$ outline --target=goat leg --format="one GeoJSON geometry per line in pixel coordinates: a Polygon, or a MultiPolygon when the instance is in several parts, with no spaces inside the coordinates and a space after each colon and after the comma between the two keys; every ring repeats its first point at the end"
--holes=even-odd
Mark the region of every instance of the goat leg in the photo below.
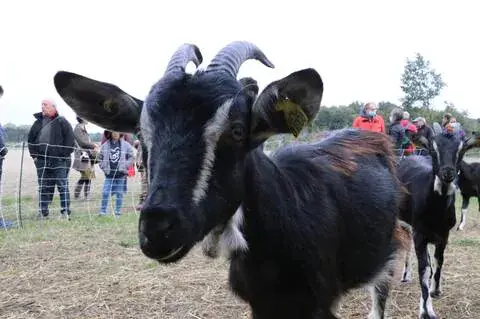
{"type": "Polygon", "coordinates": [[[419,318],[424,319],[438,319],[435,313],[433,308],[432,299],[429,292],[429,286],[431,275],[431,268],[429,264],[428,244],[425,238],[421,234],[415,233],[415,248],[418,264],[418,270],[421,293],[420,301],[419,318]]]}
{"type": "Polygon", "coordinates": [[[435,247],[434,259],[433,268],[433,274],[430,289],[430,295],[435,298],[441,296],[441,272],[444,260],[444,252],[447,244],[443,241],[436,244],[435,247]]]}
{"type": "MultiPolygon", "coordinates": [[[[466,218],[468,209],[469,203],[470,198],[467,196],[463,194],[462,195],[462,203],[461,216],[461,220],[458,226],[457,230],[459,231],[463,230],[466,222],[466,218]]],[[[480,204],[480,201],[479,202],[480,204]]]]}

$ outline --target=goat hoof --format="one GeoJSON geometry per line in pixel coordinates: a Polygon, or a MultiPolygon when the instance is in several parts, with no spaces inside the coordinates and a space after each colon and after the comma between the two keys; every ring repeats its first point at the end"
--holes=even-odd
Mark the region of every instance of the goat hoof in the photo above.
{"type": "Polygon", "coordinates": [[[430,296],[433,298],[437,298],[441,297],[442,293],[441,291],[432,291],[431,293],[430,291],[430,296]]]}
{"type": "Polygon", "coordinates": [[[461,224],[459,227],[458,225],[457,231],[462,231],[464,228],[463,224],[462,226],[461,224]]]}
{"type": "Polygon", "coordinates": [[[405,278],[401,280],[401,283],[410,284],[414,281],[410,278],[405,278]]]}
{"type": "Polygon", "coordinates": [[[431,316],[427,314],[422,315],[420,318],[423,319],[439,319],[439,317],[435,316],[431,316]]]}

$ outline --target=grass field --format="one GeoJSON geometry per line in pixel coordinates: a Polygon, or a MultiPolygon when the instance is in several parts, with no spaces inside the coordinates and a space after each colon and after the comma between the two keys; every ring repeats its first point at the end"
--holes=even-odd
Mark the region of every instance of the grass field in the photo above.
{"type": "MultiPolygon", "coordinates": [[[[57,219],[54,214],[50,220],[25,219],[24,229],[0,230],[0,318],[249,318],[249,307],[227,289],[227,262],[223,259],[211,260],[203,256],[197,246],[182,262],[164,267],[146,258],[137,247],[137,214],[133,209],[138,189],[137,178],[128,183],[131,196],[127,197],[123,216],[117,218],[96,216],[96,207],[99,203],[98,195],[102,176],[98,174],[91,209],[81,202],[73,202],[74,214],[71,221],[57,219]]],[[[452,230],[450,243],[446,250],[443,287],[443,297],[434,300],[434,306],[440,318],[480,318],[480,217],[476,201],[472,200],[465,231],[459,232],[452,230]]],[[[388,318],[416,318],[418,310],[419,290],[418,277],[414,271],[414,282],[410,284],[395,283],[387,307],[388,318]]],[[[370,308],[369,294],[363,289],[357,289],[343,299],[341,313],[343,318],[365,318],[370,308]]],[[[10,215],[15,217],[15,184],[17,180],[18,155],[12,153],[5,166],[5,176],[3,210],[10,210],[10,215]]],[[[24,211],[35,210],[35,173],[33,169],[25,170],[24,180],[30,184],[24,193],[25,198],[24,211]]],[[[72,172],[72,182],[77,178],[78,173],[72,172]]]]}

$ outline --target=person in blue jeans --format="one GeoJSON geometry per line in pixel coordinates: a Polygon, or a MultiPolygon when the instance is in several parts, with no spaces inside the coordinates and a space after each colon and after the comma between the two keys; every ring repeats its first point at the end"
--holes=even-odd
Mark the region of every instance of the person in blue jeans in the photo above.
{"type": "Polygon", "coordinates": [[[60,212],[62,216],[69,218],[71,213],[70,206],[70,196],[68,182],[68,176],[71,165],[71,155],[74,149],[75,143],[72,126],[65,117],[59,115],[56,104],[53,99],[44,99],[42,102],[42,111],[34,114],[35,121],[29,131],[28,136],[28,149],[36,167],[39,189],[39,218],[45,218],[49,216],[49,206],[53,199],[55,188],[56,185],[60,196],[61,211],[60,212]]]}
{"type": "Polygon", "coordinates": [[[107,208],[110,196],[114,194],[116,198],[114,210],[114,214],[117,216],[121,215],[121,210],[123,203],[124,190],[126,181],[126,177],[128,173],[128,167],[132,165],[134,160],[132,146],[122,138],[122,134],[118,132],[104,131],[106,142],[102,144],[99,153],[99,166],[105,174],[105,179],[102,192],[102,199],[99,215],[107,215],[107,208]]]}

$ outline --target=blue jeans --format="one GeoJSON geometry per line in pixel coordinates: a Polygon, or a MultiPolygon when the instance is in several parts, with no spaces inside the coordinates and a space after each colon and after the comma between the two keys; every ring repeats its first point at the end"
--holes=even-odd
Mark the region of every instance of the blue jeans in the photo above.
{"type": "Polygon", "coordinates": [[[121,214],[121,209],[123,202],[124,189],[126,181],[124,177],[116,177],[114,178],[110,177],[106,177],[104,183],[102,193],[102,197],[100,213],[102,215],[106,215],[110,195],[115,195],[116,199],[114,212],[117,216],[121,214]]]}
{"type": "Polygon", "coordinates": [[[61,213],[70,215],[70,196],[68,184],[68,174],[70,169],[71,161],[72,160],[59,158],[50,158],[38,157],[35,163],[37,174],[39,189],[39,208],[43,216],[48,216],[49,212],[48,208],[53,199],[55,188],[56,185],[60,196],[61,209],[61,213]]]}

